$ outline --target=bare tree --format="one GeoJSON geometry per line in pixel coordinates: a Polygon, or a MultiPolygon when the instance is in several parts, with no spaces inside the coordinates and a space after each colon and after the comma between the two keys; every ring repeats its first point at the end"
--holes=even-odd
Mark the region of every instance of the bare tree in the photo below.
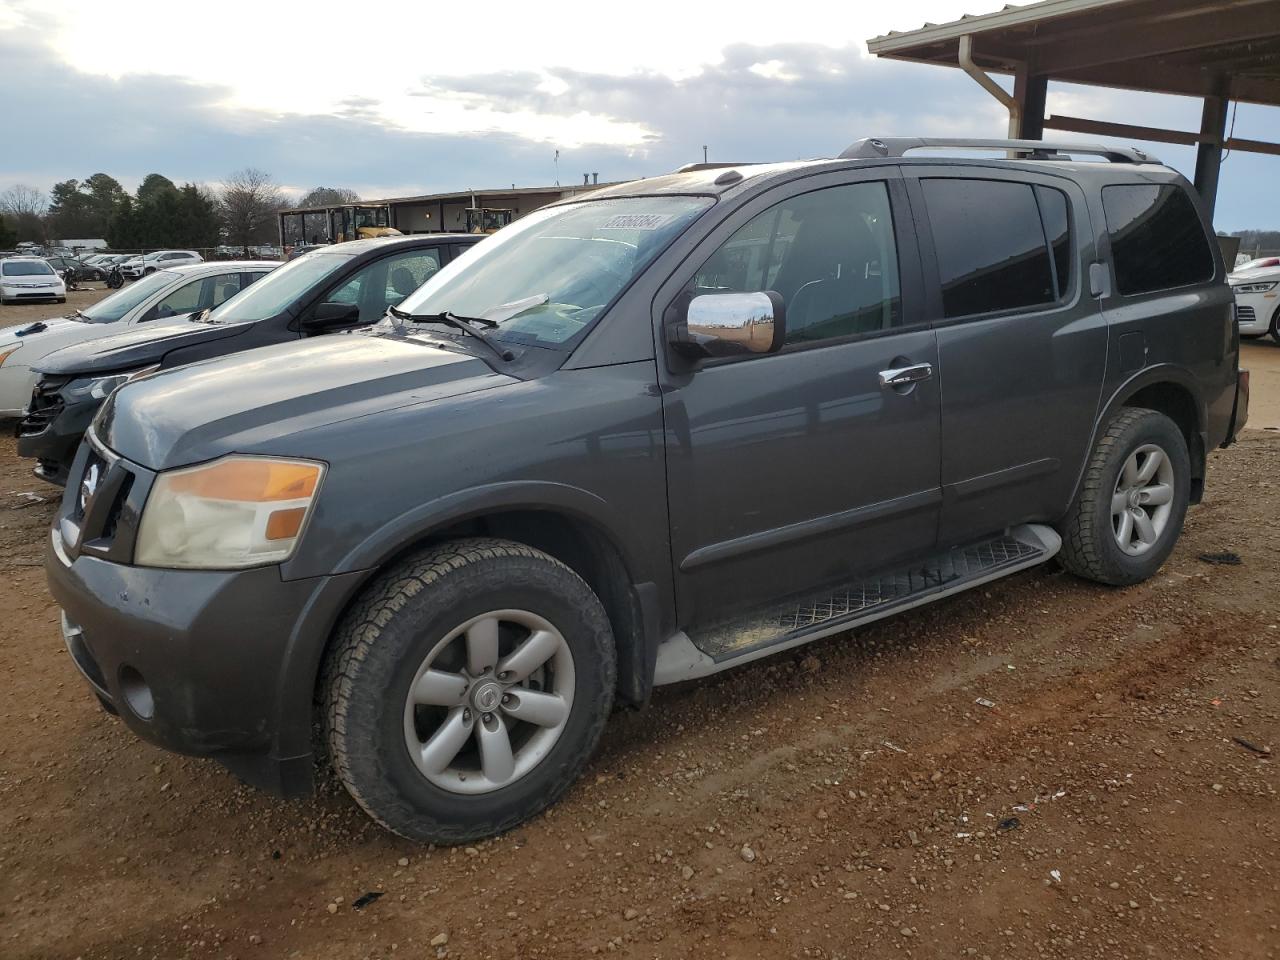
{"type": "Polygon", "coordinates": [[[309,208],[335,206],[360,201],[360,195],[355,191],[348,188],[321,187],[312,188],[297,204],[298,208],[309,208]]]}
{"type": "Polygon", "coordinates": [[[8,214],[20,240],[29,240],[43,242],[47,240],[47,225],[48,197],[44,192],[23,184],[16,184],[0,194],[0,211],[8,214]]]}
{"type": "Polygon", "coordinates": [[[233,245],[244,246],[272,242],[276,235],[275,214],[282,204],[282,196],[278,187],[268,173],[248,166],[228,176],[223,182],[219,203],[222,226],[227,242],[233,245]]]}
{"type": "Polygon", "coordinates": [[[17,184],[0,194],[0,209],[16,217],[27,215],[42,216],[48,211],[48,198],[44,192],[23,184],[17,184]]]}

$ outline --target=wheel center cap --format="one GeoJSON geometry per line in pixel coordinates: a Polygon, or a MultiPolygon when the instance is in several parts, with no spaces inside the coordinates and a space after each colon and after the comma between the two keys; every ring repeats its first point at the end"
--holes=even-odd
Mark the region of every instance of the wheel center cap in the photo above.
{"type": "Polygon", "coordinates": [[[489,713],[496,709],[501,701],[503,690],[502,685],[491,680],[476,685],[471,691],[471,701],[474,708],[483,713],[489,713]]]}
{"type": "Polygon", "coordinates": [[[1131,508],[1136,508],[1140,506],[1142,502],[1141,493],[1143,492],[1138,488],[1134,488],[1129,491],[1129,504],[1131,508]]]}

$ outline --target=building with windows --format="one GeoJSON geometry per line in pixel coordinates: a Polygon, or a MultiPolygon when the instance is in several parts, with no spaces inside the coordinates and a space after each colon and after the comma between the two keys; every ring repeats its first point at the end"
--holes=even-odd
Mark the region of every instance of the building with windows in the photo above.
{"type": "Polygon", "coordinates": [[[582,185],[472,190],[374,200],[325,207],[288,209],[279,212],[279,230],[282,247],[291,247],[301,244],[323,244],[358,238],[389,227],[403,234],[450,232],[491,232],[498,227],[556,201],[588,192],[611,183],[602,184],[593,176],[590,183],[585,175],[582,185]]]}

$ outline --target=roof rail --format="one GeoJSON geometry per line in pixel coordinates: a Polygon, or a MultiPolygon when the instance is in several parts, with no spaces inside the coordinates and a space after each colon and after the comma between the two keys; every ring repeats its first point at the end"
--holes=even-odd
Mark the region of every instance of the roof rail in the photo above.
{"type": "Polygon", "coordinates": [[[1037,140],[994,139],[912,138],[897,137],[893,138],[867,138],[856,141],[840,154],[840,159],[877,159],[891,157],[902,157],[911,150],[940,148],[947,149],[1000,150],[1028,154],[1027,159],[1065,159],[1071,154],[1084,154],[1100,156],[1113,163],[1158,163],[1156,158],[1136,148],[1120,148],[1087,143],[1046,142],[1037,140]]]}
{"type": "Polygon", "coordinates": [[[674,173],[685,173],[706,170],[741,167],[755,165],[756,162],[693,162],[682,165],[674,173]]]}

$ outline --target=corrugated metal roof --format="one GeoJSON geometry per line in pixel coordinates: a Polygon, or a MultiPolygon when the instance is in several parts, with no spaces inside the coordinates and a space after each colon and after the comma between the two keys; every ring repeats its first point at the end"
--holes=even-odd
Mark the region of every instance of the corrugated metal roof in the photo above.
{"type": "Polygon", "coordinates": [[[999,11],[987,14],[963,14],[956,20],[940,24],[928,22],[916,30],[904,31],[892,30],[867,42],[870,52],[877,55],[893,51],[899,47],[957,38],[962,35],[1047,21],[1104,7],[1114,7],[1139,2],[1139,0],[1041,0],[1041,2],[1021,5],[1007,4],[999,11]]]}
{"type": "Polygon", "coordinates": [[[1246,102],[1280,105],[1280,0],[1044,0],[980,15],[966,15],[945,24],[928,23],[912,31],[893,32],[868,40],[868,50],[876,56],[957,67],[960,38],[971,36],[973,61],[986,70],[1011,72],[1024,67],[1030,73],[1070,82],[1194,96],[1219,96],[1246,102]]]}

